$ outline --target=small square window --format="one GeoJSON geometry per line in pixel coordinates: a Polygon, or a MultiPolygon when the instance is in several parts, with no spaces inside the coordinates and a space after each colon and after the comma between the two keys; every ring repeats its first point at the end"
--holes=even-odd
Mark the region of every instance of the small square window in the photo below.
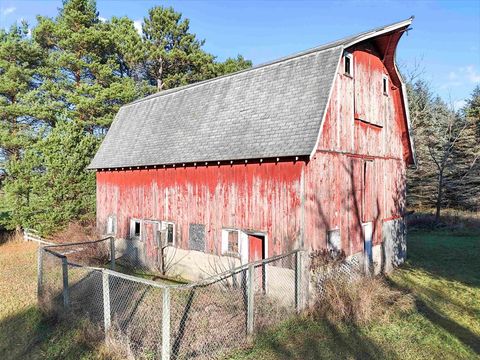
{"type": "Polygon", "coordinates": [[[350,76],[353,77],[353,55],[349,53],[345,52],[344,59],[344,72],[345,74],[350,76]]]}
{"type": "Polygon", "coordinates": [[[388,95],[388,77],[384,75],[382,78],[382,83],[383,93],[384,95],[388,95]]]}

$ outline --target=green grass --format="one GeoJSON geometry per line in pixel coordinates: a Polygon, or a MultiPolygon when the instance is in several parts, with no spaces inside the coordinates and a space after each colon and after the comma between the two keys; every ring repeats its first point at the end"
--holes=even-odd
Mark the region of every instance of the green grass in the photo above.
{"type": "MultiPolygon", "coordinates": [[[[416,311],[406,314],[398,314],[388,323],[375,323],[362,327],[336,324],[304,318],[291,320],[268,332],[259,335],[251,348],[236,352],[230,359],[260,359],[264,360],[295,359],[480,359],[480,233],[455,233],[444,231],[410,231],[408,242],[408,262],[389,277],[391,286],[410,292],[416,297],[416,311]]],[[[57,323],[43,319],[36,305],[36,247],[32,244],[20,242],[0,244],[0,359],[100,359],[99,344],[86,337],[81,325],[67,323],[57,323]]]]}
{"type": "Polygon", "coordinates": [[[375,322],[368,326],[360,327],[330,323],[326,320],[320,321],[309,318],[293,319],[270,331],[259,335],[255,340],[252,348],[235,353],[230,359],[263,359],[267,360],[292,359],[480,359],[480,233],[454,233],[447,230],[439,231],[422,231],[418,230],[409,232],[408,243],[408,261],[402,268],[395,271],[388,279],[391,286],[412,293],[415,297],[416,311],[406,314],[397,314],[388,324],[375,322]]]}

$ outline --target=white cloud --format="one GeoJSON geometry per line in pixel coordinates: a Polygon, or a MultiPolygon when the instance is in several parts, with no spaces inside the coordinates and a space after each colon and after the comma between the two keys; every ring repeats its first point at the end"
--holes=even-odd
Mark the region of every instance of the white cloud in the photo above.
{"type": "Polygon", "coordinates": [[[136,30],[139,34],[140,35],[142,35],[142,27],[143,21],[140,19],[136,20],[134,20],[134,26],[136,30]]]}
{"type": "Polygon", "coordinates": [[[99,16],[98,18],[101,22],[105,22],[108,20],[106,18],[99,16]]]}
{"type": "Polygon", "coordinates": [[[2,8],[0,9],[0,13],[2,16],[6,16],[13,13],[14,11],[15,13],[16,8],[12,6],[13,7],[2,8]]]}
{"type": "Polygon", "coordinates": [[[469,66],[459,67],[454,71],[450,71],[447,76],[447,80],[440,87],[440,89],[445,89],[467,85],[469,83],[475,84],[480,83],[480,74],[474,65],[467,65],[469,66]]]}
{"type": "Polygon", "coordinates": [[[465,68],[465,70],[468,80],[473,83],[479,83],[480,81],[480,73],[478,73],[474,67],[475,66],[470,65],[465,68]]]}

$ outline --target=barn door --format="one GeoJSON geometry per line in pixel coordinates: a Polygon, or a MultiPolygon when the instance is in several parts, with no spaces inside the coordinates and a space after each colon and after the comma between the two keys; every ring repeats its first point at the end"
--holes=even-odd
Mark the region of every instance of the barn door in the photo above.
{"type": "Polygon", "coordinates": [[[364,256],[365,262],[364,264],[366,273],[369,273],[372,266],[373,258],[372,251],[373,229],[373,225],[372,221],[367,223],[362,224],[363,231],[364,243],[364,256]]]}
{"type": "Polygon", "coordinates": [[[373,160],[365,160],[363,166],[363,180],[362,203],[362,219],[363,223],[362,225],[364,244],[365,271],[369,272],[371,268],[373,259],[372,253],[374,230],[374,222],[377,216],[377,205],[375,201],[376,198],[375,193],[374,168],[374,164],[373,160]]]}
{"type": "Polygon", "coordinates": [[[152,267],[156,267],[158,262],[158,244],[159,240],[158,237],[159,223],[156,221],[143,221],[143,229],[142,236],[144,243],[144,255],[148,266],[152,267]]]}
{"type": "MultiPolygon", "coordinates": [[[[260,260],[265,259],[265,235],[248,234],[248,245],[249,262],[252,262],[260,260]]],[[[255,275],[256,289],[262,289],[265,293],[266,277],[266,267],[264,264],[259,266],[257,265],[254,270],[255,275]]]]}

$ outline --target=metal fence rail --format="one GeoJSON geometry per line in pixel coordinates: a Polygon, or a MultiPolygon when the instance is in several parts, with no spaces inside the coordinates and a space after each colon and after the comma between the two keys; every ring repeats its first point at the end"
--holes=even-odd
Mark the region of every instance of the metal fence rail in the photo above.
{"type": "Polygon", "coordinates": [[[164,359],[209,359],[222,357],[233,349],[246,343],[253,334],[282,320],[301,309],[304,299],[301,283],[302,252],[297,250],[290,253],[250,263],[195,283],[178,285],[165,284],[115,271],[116,258],[115,241],[112,237],[92,242],[44,246],[39,248],[38,265],[38,297],[41,304],[52,311],[85,317],[102,326],[108,336],[120,341],[135,357],[148,356],[164,359]],[[107,268],[99,266],[102,261],[107,268]]]}

